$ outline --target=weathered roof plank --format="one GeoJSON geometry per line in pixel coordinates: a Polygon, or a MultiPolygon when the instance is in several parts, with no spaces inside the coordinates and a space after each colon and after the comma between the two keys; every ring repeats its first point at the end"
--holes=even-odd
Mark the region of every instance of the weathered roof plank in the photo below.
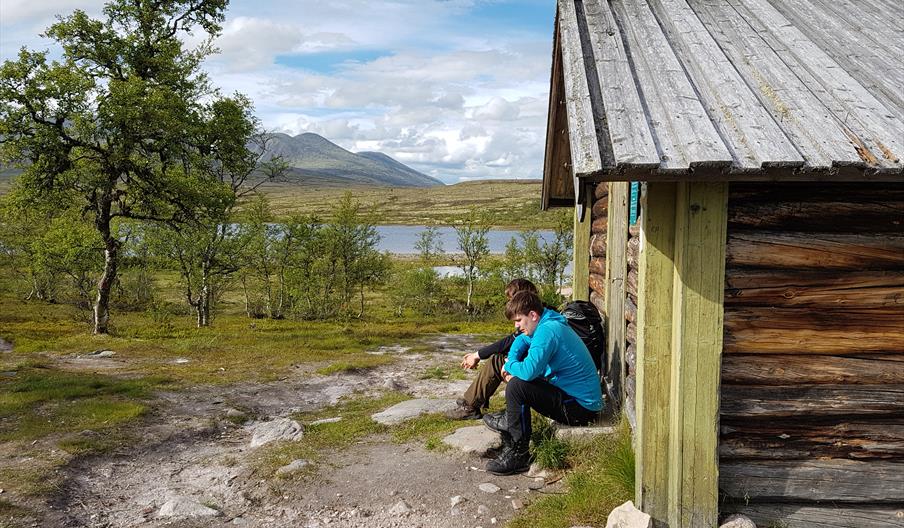
{"type": "Polygon", "coordinates": [[[585,0],[582,5],[595,61],[603,105],[606,113],[615,166],[629,165],[635,167],[648,166],[659,166],[660,160],[637,89],[619,29],[607,2],[596,0],[585,0]]]}
{"type": "Polygon", "coordinates": [[[694,12],[684,0],[651,0],[651,5],[671,44],[677,51],[682,62],[698,91],[700,99],[735,158],[735,167],[744,170],[757,170],[767,166],[789,166],[802,165],[804,161],[793,145],[772,117],[758,102],[748,87],[694,12]]]}
{"type": "Polygon", "coordinates": [[[846,127],[850,138],[864,161],[871,166],[901,171],[904,158],[904,124],[846,70],[809,39],[766,0],[738,0],[759,22],[765,38],[774,40],[773,47],[782,58],[846,127]]]}
{"type": "Polygon", "coordinates": [[[562,65],[564,76],[565,97],[569,128],[572,132],[570,140],[571,157],[575,176],[581,177],[596,174],[602,171],[603,165],[591,100],[592,96],[588,82],[584,56],[591,50],[584,50],[581,42],[577,16],[574,0],[559,0],[558,5],[560,16],[560,37],[562,41],[562,65]]]}
{"type": "Polygon", "coordinates": [[[686,170],[693,165],[723,165],[731,163],[732,157],[700,102],[693,87],[655,18],[646,3],[640,0],[613,0],[611,4],[632,58],[634,72],[649,114],[649,121],[660,152],[662,170],[686,170]]]}
{"type": "Polygon", "coordinates": [[[837,164],[846,165],[863,163],[836,118],[809,90],[803,83],[727,0],[692,0],[691,4],[705,26],[748,84],[751,90],[793,142],[806,161],[807,167],[826,170],[837,164]]]}

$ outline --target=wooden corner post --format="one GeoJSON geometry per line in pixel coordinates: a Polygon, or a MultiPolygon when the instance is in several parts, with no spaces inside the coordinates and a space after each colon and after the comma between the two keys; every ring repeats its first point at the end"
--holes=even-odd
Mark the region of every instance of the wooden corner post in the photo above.
{"type": "MultiPolygon", "coordinates": [[[[572,300],[589,300],[589,272],[590,250],[591,219],[592,193],[588,191],[579,196],[576,189],[576,194],[584,207],[574,207],[573,260],[573,279],[572,300]]],[[[580,183],[585,186],[588,184],[580,183]]]]}
{"type": "Polygon", "coordinates": [[[670,528],[709,528],[718,525],[718,434],[721,354],[723,342],[723,311],[728,184],[724,182],[682,182],[677,184],[676,201],[671,350],[669,458],[668,476],[669,488],[668,523],[670,528]]]}
{"type": "Polygon", "coordinates": [[[638,286],[636,403],[635,503],[660,526],[668,519],[668,448],[669,443],[672,310],[674,271],[676,183],[646,183],[641,206],[641,249],[639,257],[638,286]]]}
{"type": "Polygon", "coordinates": [[[625,304],[627,269],[628,213],[628,203],[630,192],[630,184],[626,182],[612,182],[609,187],[608,226],[607,232],[606,285],[605,295],[607,342],[607,359],[606,378],[612,394],[619,400],[615,404],[616,410],[620,409],[625,399],[625,363],[626,333],[625,304]]]}

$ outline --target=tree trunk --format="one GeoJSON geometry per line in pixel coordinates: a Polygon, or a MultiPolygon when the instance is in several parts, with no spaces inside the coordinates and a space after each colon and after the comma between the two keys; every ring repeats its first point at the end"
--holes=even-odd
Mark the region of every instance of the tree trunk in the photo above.
{"type": "Polygon", "coordinates": [[[247,284],[247,277],[243,273],[241,279],[243,289],[245,306],[245,309],[247,317],[252,318],[251,306],[248,287],[247,284]]]}
{"type": "Polygon", "coordinates": [[[202,271],[202,281],[197,304],[197,324],[198,328],[210,326],[211,292],[209,272],[205,267],[202,271]]]}
{"type": "Polygon", "coordinates": [[[105,222],[99,220],[98,222],[104,242],[104,269],[98,284],[97,296],[94,306],[94,334],[108,334],[110,292],[117,276],[119,251],[119,241],[110,234],[110,220],[108,215],[105,222]]]}

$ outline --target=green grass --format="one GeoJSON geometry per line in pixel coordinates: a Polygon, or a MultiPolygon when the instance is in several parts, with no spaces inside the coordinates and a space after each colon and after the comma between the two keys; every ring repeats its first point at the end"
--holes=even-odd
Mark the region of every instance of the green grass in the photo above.
{"type": "Polygon", "coordinates": [[[569,465],[574,468],[566,478],[564,494],[546,496],[532,503],[506,526],[510,528],[559,528],[563,526],[583,525],[604,526],[609,512],[634,496],[634,457],[629,429],[626,424],[621,424],[615,436],[603,436],[586,443],[574,446],[568,458],[569,465]]]}
{"type": "Polygon", "coordinates": [[[555,429],[549,421],[533,411],[532,426],[532,435],[531,453],[536,461],[542,468],[555,469],[564,469],[567,465],[569,455],[572,451],[572,447],[568,442],[555,438],[555,429]]]}
{"type": "Polygon", "coordinates": [[[454,380],[463,380],[467,378],[466,374],[461,368],[442,366],[436,366],[425,369],[424,373],[419,376],[420,379],[454,380]]]}
{"type": "Polygon", "coordinates": [[[366,208],[374,208],[382,223],[410,225],[450,225],[472,208],[488,213],[494,226],[522,228],[554,228],[562,215],[571,212],[559,210],[540,211],[541,184],[538,180],[504,181],[496,180],[459,183],[455,185],[424,188],[399,188],[364,186],[350,188],[314,185],[265,184],[261,189],[271,202],[272,211],[279,217],[286,217],[295,213],[314,214],[327,219],[334,211],[337,202],[346,191],[352,192],[353,198],[366,208]]]}

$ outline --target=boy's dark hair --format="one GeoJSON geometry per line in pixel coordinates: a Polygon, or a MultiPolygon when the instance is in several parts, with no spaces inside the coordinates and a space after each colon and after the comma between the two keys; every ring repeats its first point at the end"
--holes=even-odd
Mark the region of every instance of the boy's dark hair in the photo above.
{"type": "Polygon", "coordinates": [[[505,294],[508,299],[510,299],[519,292],[524,291],[531,292],[538,295],[538,288],[530,281],[523,278],[517,278],[510,281],[505,288],[505,294]]]}
{"type": "Polygon", "coordinates": [[[537,313],[538,315],[542,315],[544,308],[543,302],[536,293],[528,291],[520,291],[513,296],[507,303],[505,309],[505,314],[507,319],[512,320],[520,315],[527,315],[532,311],[537,313]]]}

